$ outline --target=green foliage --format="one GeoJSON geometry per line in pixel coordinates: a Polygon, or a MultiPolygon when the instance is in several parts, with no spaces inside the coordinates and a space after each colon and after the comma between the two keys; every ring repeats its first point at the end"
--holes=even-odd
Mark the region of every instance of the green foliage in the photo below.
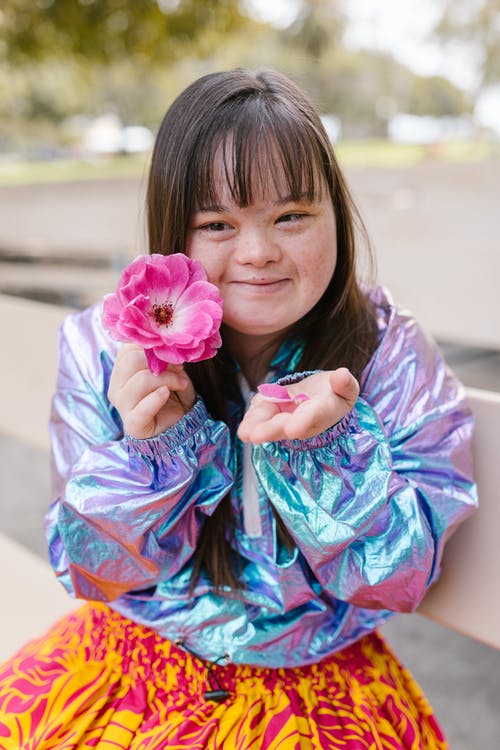
{"type": "Polygon", "coordinates": [[[312,61],[319,61],[330,48],[340,46],[346,23],[342,0],[302,0],[301,7],[296,19],[282,34],[283,41],[296,48],[300,49],[307,58],[312,61]]]}
{"type": "Polygon", "coordinates": [[[408,103],[406,111],[416,115],[453,116],[459,116],[465,112],[470,112],[472,108],[463,91],[457,88],[446,78],[439,76],[433,76],[425,78],[413,76],[408,93],[408,103]]]}
{"type": "Polygon", "coordinates": [[[253,68],[274,67],[292,76],[304,86],[322,112],[336,115],[341,118],[344,137],[385,136],[389,117],[398,111],[427,115],[455,115],[471,109],[461,92],[444,78],[420,78],[385,53],[347,51],[342,42],[346,23],[342,0],[302,0],[296,19],[288,28],[280,29],[244,17],[237,0],[9,0],[0,11],[0,142],[17,148],[23,136],[38,133],[40,141],[71,144],[79,138],[82,115],[89,117],[110,111],[116,113],[124,124],[144,124],[155,130],[167,106],[186,85],[204,73],[241,66],[253,68]]]}
{"type": "Polygon", "coordinates": [[[367,51],[352,52],[346,49],[342,42],[346,21],[341,0],[304,0],[301,11],[293,24],[280,32],[275,54],[280,62],[279,67],[299,79],[323,113],[334,113],[342,119],[344,137],[382,136],[386,134],[388,118],[399,111],[422,115],[457,115],[471,109],[462,92],[446,79],[438,77],[419,77],[386,53],[367,51]]]}
{"type": "Polygon", "coordinates": [[[36,59],[77,57],[104,62],[132,57],[140,61],[154,61],[158,64],[173,60],[187,44],[193,44],[202,31],[212,29],[225,33],[239,27],[245,20],[239,11],[237,0],[9,0],[0,12],[0,41],[4,57],[19,62],[36,59]]]}

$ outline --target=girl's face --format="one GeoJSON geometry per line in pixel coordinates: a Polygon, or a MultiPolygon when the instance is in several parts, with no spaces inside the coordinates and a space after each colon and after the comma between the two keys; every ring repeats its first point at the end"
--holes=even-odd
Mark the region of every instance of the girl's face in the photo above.
{"type": "Polygon", "coordinates": [[[279,180],[269,178],[266,189],[254,190],[255,203],[243,208],[235,204],[226,181],[218,180],[219,205],[202,208],[193,215],[188,235],[187,254],[202,263],[210,281],[218,286],[223,301],[225,334],[234,352],[244,355],[253,352],[252,342],[260,346],[282,340],[291,326],[315,306],[327,288],[335,269],[337,254],[335,217],[330,197],[325,186],[321,197],[311,203],[306,200],[292,201],[273,184],[279,180]]]}

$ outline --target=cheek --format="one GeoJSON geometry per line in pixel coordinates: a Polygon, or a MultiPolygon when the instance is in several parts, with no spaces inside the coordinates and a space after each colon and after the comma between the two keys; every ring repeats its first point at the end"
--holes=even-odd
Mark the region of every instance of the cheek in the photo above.
{"type": "Polygon", "coordinates": [[[220,264],[216,253],[214,253],[213,248],[206,248],[202,242],[189,239],[186,248],[186,255],[191,258],[200,262],[204,268],[208,279],[212,283],[218,285],[220,276],[220,272],[218,267],[220,264]]]}
{"type": "Polygon", "coordinates": [[[329,253],[325,259],[324,270],[322,277],[325,290],[329,284],[334,273],[337,261],[337,253],[336,248],[329,253]]]}
{"type": "Polygon", "coordinates": [[[322,251],[308,257],[303,265],[303,277],[309,293],[319,298],[327,288],[333,275],[336,266],[337,256],[336,246],[329,243],[323,247],[322,251]]]}
{"type": "Polygon", "coordinates": [[[323,281],[325,289],[328,285],[334,273],[337,262],[337,245],[335,219],[332,216],[332,220],[325,234],[323,268],[324,268],[323,281]]]}
{"type": "Polygon", "coordinates": [[[221,260],[211,257],[213,258],[205,258],[201,260],[207,274],[208,281],[217,286],[223,297],[224,264],[219,261],[221,260]]]}

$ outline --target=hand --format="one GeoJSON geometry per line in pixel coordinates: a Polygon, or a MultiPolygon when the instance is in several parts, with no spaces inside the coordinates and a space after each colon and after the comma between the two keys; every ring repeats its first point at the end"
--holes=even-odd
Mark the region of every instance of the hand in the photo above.
{"type": "Polygon", "coordinates": [[[134,344],[124,344],[119,350],[111,375],[108,396],[111,402],[117,409],[122,419],[125,431],[134,438],[141,439],[154,437],[167,429],[179,420],[195,403],[195,393],[192,383],[180,365],[169,365],[168,369],[159,375],[153,375],[150,371],[142,348],[134,344]]]}
{"type": "Polygon", "coordinates": [[[263,398],[260,394],[255,395],[238,429],[238,435],[242,441],[257,444],[265,442],[289,439],[303,439],[317,435],[340,421],[353,407],[359,393],[359,385],[353,375],[345,367],[332,371],[322,372],[309,376],[297,383],[285,386],[292,397],[304,392],[310,398],[300,403],[293,412],[289,413],[280,410],[280,405],[263,398]]]}

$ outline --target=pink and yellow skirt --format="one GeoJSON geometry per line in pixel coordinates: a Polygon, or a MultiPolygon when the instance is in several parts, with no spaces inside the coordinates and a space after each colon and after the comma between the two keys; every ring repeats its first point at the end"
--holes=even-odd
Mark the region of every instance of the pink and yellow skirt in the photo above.
{"type": "Polygon", "coordinates": [[[87,604],[55,625],[45,636],[28,644],[0,668],[0,750],[72,750],[90,748],[117,750],[209,749],[268,750],[445,750],[447,745],[427,701],[408,671],[404,669],[377,632],[318,664],[300,668],[272,669],[230,665],[213,667],[207,681],[207,664],[162,639],[153,631],[128,620],[101,604],[87,604]],[[203,694],[218,684],[230,694],[221,704],[205,699],[203,694]]]}

